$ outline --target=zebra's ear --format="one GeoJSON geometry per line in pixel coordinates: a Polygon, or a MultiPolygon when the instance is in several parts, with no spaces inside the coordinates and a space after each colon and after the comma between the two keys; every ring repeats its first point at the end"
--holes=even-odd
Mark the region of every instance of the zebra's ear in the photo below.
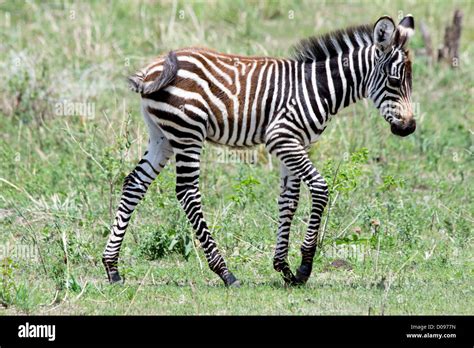
{"type": "Polygon", "coordinates": [[[407,43],[410,38],[414,33],[415,25],[413,16],[409,14],[402,19],[397,27],[396,32],[394,36],[394,44],[400,47],[405,47],[407,43]]]}
{"type": "Polygon", "coordinates": [[[377,47],[383,51],[384,51],[390,46],[392,42],[392,38],[395,30],[395,24],[392,19],[388,16],[383,16],[377,20],[374,26],[373,33],[374,41],[377,47]]]}

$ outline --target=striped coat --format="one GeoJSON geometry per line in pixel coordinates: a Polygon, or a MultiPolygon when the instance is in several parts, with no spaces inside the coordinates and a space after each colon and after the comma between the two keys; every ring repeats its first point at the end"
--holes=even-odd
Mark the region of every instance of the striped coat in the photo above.
{"type": "Polygon", "coordinates": [[[122,196],[103,259],[110,282],[120,281],[117,264],[120,247],[133,210],[145,194],[148,187],[164,167],[172,155],[176,156],[176,194],[201,243],[210,267],[228,285],[238,285],[238,281],[228,269],[203,216],[199,183],[201,149],[206,140],[222,145],[242,147],[264,144],[269,152],[281,161],[281,191],[279,199],[279,224],[273,265],[276,270],[282,272],[284,280],[290,284],[301,284],[306,282],[311,273],[321,217],[328,200],[328,186],[307,155],[307,148],[318,139],[332,117],[341,109],[363,98],[371,98],[396,135],[406,136],[416,130],[411,107],[411,63],[405,45],[413,32],[414,22],[412,16],[407,16],[396,26],[390,17],[381,17],[374,26],[359,26],[302,41],[296,48],[294,58],[282,59],[263,57],[247,57],[220,53],[200,48],[181,49],[169,52],[129,78],[131,89],[142,95],[142,111],[150,132],[150,142],[143,158],[125,180],[122,196]],[[302,261],[295,276],[290,269],[287,260],[290,226],[299,201],[299,192],[301,181],[307,185],[311,194],[312,208],[305,239],[301,247],[302,261]]]}

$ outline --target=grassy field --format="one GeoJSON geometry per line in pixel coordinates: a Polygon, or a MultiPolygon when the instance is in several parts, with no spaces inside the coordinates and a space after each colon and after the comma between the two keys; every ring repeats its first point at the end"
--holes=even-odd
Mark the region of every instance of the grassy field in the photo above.
{"type": "MultiPolygon", "coordinates": [[[[0,1],[0,292],[0,314],[431,314],[472,314],[474,308],[473,217],[473,62],[474,50],[473,5],[472,1],[342,2],[316,3],[312,1],[132,2],[0,1]],[[339,113],[310,154],[331,185],[331,202],[324,218],[324,240],[315,261],[313,275],[305,287],[287,288],[271,266],[277,226],[278,166],[260,147],[238,154],[206,145],[201,183],[205,215],[231,270],[244,283],[240,289],[226,289],[207,267],[203,253],[194,242],[192,231],[174,195],[174,165],[169,165],[152,186],[133,217],[122,249],[120,267],[126,279],[124,286],[109,286],[100,260],[123,181],[145,150],[147,139],[146,128],[139,111],[139,97],[128,90],[124,77],[150,61],[154,56],[174,48],[196,45],[231,53],[289,57],[292,45],[302,38],[346,26],[373,22],[384,13],[396,17],[412,12],[418,25],[422,20],[430,30],[436,47],[440,44],[455,7],[464,11],[464,28],[458,67],[427,63],[419,30],[411,42],[414,58],[413,100],[416,106],[418,127],[415,135],[402,139],[391,135],[389,127],[370,104],[362,102],[339,113]]],[[[304,188],[291,237],[290,262],[296,268],[310,206],[308,191],[304,188]]]]}

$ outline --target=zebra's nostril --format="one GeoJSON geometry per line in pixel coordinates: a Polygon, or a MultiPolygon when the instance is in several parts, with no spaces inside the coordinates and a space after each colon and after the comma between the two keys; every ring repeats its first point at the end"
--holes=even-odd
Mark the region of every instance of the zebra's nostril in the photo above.
{"type": "Polygon", "coordinates": [[[412,118],[407,119],[409,120],[405,119],[404,123],[404,127],[405,127],[407,131],[413,132],[416,128],[416,121],[412,118]]]}
{"type": "Polygon", "coordinates": [[[415,131],[416,127],[416,121],[412,118],[407,121],[398,123],[392,123],[391,126],[391,130],[393,134],[404,137],[409,135],[415,131]]]}

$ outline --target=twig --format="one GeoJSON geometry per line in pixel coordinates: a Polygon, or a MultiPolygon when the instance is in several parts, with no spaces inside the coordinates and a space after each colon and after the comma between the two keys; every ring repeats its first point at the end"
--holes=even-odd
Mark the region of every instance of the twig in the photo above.
{"type": "Polygon", "coordinates": [[[85,150],[80,143],[79,143],[71,132],[69,125],[67,122],[65,122],[68,133],[74,142],[77,144],[81,151],[94,161],[100,168],[102,171],[106,172],[105,168],[96,160],[94,156],[85,150]]]}
{"type": "Polygon", "coordinates": [[[59,293],[59,290],[56,290],[54,298],[52,302],[46,306],[48,306],[48,307],[53,305],[56,301],[59,293]]]}
{"type": "Polygon", "coordinates": [[[86,281],[83,287],[81,292],[80,293],[73,301],[74,302],[75,302],[82,296],[85,291],[88,284],[88,281],[86,281]]]}
{"type": "Polygon", "coordinates": [[[69,288],[70,272],[69,261],[67,247],[67,242],[66,235],[63,229],[62,231],[55,220],[55,226],[57,230],[61,233],[61,237],[63,245],[64,257],[64,261],[66,265],[66,277],[65,281],[66,285],[66,293],[65,297],[63,301],[67,298],[69,292],[69,288]]]}
{"type": "Polygon", "coordinates": [[[193,248],[195,252],[195,254],[199,264],[201,272],[203,271],[203,267],[202,262],[195,244],[195,239],[193,238],[192,242],[193,248]]]}
{"type": "Polygon", "coordinates": [[[378,268],[378,264],[380,252],[380,235],[381,234],[377,233],[377,251],[376,255],[375,272],[374,272],[376,275],[378,268]]]}
{"type": "Polygon", "coordinates": [[[338,234],[335,239],[337,239],[341,237],[357,220],[363,212],[362,210],[361,212],[359,212],[353,220],[338,234]]]}
{"type": "Polygon", "coordinates": [[[385,288],[384,295],[382,300],[381,309],[381,315],[384,315],[385,307],[388,296],[389,291],[391,287],[391,286],[396,279],[400,272],[405,268],[407,264],[411,261],[418,255],[418,251],[416,251],[413,255],[406,260],[402,265],[395,273],[389,272],[388,281],[387,287],[385,288]]]}
{"type": "Polygon", "coordinates": [[[31,234],[31,236],[36,247],[38,251],[38,256],[39,254],[41,264],[45,273],[45,275],[49,275],[48,274],[45,264],[44,259],[41,252],[41,247],[40,249],[39,244],[35,236],[34,230],[29,222],[26,218],[16,206],[14,204],[14,208],[20,216],[24,219],[31,234]]]}
{"type": "Polygon", "coordinates": [[[382,299],[381,310],[381,315],[384,315],[385,307],[388,296],[389,291],[394,280],[393,276],[391,272],[389,272],[387,283],[388,283],[386,287],[385,286],[384,294],[382,299]]]}
{"type": "Polygon", "coordinates": [[[20,188],[12,183],[3,178],[0,178],[0,181],[3,182],[19,191],[24,193],[33,203],[37,204],[37,202],[24,188],[20,188]]]}
{"type": "Polygon", "coordinates": [[[273,222],[276,223],[278,223],[278,219],[277,221],[273,216],[271,216],[264,212],[262,212],[262,214],[273,222]]]}
{"type": "Polygon", "coordinates": [[[196,307],[196,311],[195,315],[199,315],[200,311],[200,304],[198,299],[196,299],[196,290],[192,281],[189,281],[189,283],[191,290],[193,302],[195,303],[196,307]]]}
{"type": "MultiPolygon", "coordinates": [[[[321,234],[321,238],[320,236],[318,246],[320,250],[322,248],[325,234],[326,234],[327,226],[329,220],[331,208],[334,204],[337,199],[339,193],[337,190],[336,196],[333,201],[332,198],[333,197],[329,197],[328,209],[323,227],[321,234]]],[[[339,162],[335,172],[331,186],[334,187],[339,169],[342,162],[342,158],[339,162]]]]}
{"type": "Polygon", "coordinates": [[[125,315],[127,315],[130,309],[133,304],[138,293],[145,281],[152,267],[150,266],[148,269],[148,270],[144,277],[140,283],[132,299],[130,304],[125,313],[125,315]]]}
{"type": "Polygon", "coordinates": [[[460,214],[453,211],[449,208],[439,201],[438,204],[447,210],[452,214],[458,217],[459,218],[463,218],[471,222],[474,222],[474,219],[467,215],[465,216],[460,214]]]}
{"type": "Polygon", "coordinates": [[[251,243],[236,236],[233,237],[236,238],[238,240],[247,244],[258,251],[263,254],[267,254],[267,252],[264,252],[266,251],[260,249],[253,245],[251,243]]]}

